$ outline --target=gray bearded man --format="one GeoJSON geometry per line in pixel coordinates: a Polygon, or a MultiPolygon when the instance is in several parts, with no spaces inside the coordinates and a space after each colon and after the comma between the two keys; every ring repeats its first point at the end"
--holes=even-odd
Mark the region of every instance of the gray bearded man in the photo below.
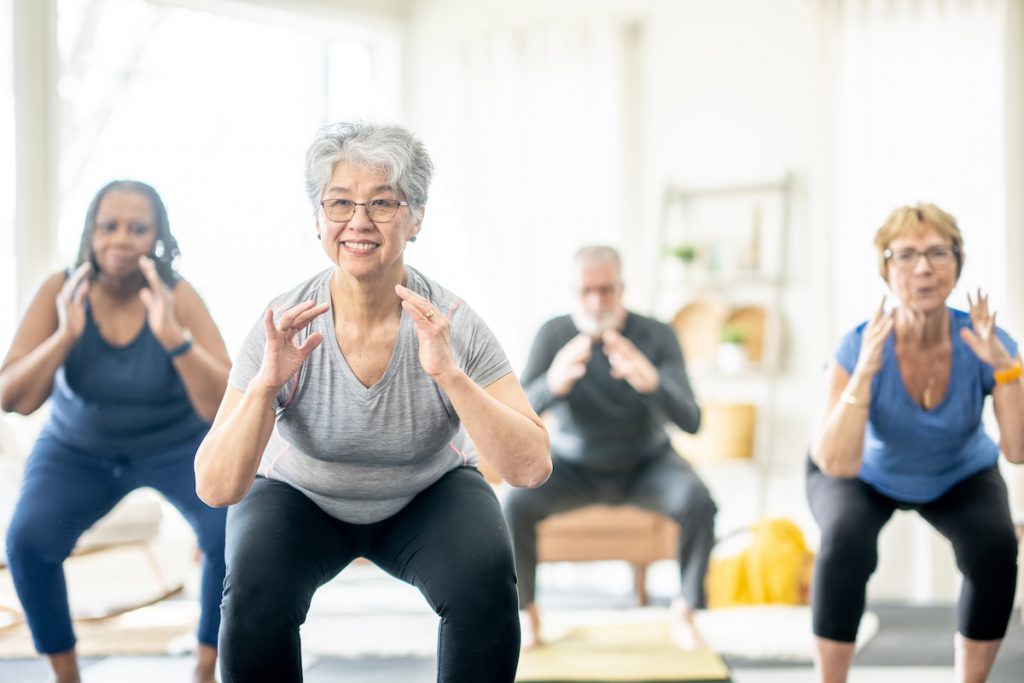
{"type": "Polygon", "coordinates": [[[691,467],[674,452],[663,424],[669,420],[691,434],[700,426],[700,410],[691,390],[678,340],[669,326],[625,309],[622,302],[623,286],[619,254],[608,246],[589,246],[578,251],[575,261],[575,311],[546,322],[538,332],[521,379],[531,404],[538,413],[549,412],[554,474],[540,489],[511,491],[503,505],[513,539],[525,648],[539,643],[539,614],[534,600],[537,557],[536,526],[546,517],[590,504],[633,505],[660,513],[677,521],[681,528],[679,554],[681,589],[672,606],[673,639],[683,648],[691,649],[703,644],[693,622],[693,610],[705,607],[704,579],[713,542],[716,507],[708,491],[691,467]]]}

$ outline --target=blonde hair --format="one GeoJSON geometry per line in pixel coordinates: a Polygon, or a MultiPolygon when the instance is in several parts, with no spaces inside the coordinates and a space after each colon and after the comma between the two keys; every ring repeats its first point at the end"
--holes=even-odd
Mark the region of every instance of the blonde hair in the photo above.
{"type": "Polygon", "coordinates": [[[879,272],[883,280],[887,280],[887,261],[884,253],[895,239],[911,234],[919,233],[930,228],[941,237],[948,240],[953,248],[957,263],[957,278],[961,273],[965,259],[962,236],[954,217],[933,204],[918,203],[914,206],[903,206],[892,211],[876,233],[874,243],[877,250],[879,272]]]}

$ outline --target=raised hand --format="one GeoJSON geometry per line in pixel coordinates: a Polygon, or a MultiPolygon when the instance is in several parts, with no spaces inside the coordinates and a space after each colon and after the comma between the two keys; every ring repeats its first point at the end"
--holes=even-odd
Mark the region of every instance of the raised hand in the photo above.
{"type": "Polygon", "coordinates": [[[612,377],[623,379],[633,387],[639,394],[651,394],[657,390],[660,380],[657,369],[643,353],[628,339],[620,334],[617,330],[609,329],[603,333],[602,338],[604,351],[609,359],[612,377]]]}
{"type": "Polygon", "coordinates": [[[58,294],[55,301],[58,317],[58,334],[65,337],[72,342],[76,341],[81,335],[85,326],[85,317],[84,304],[90,285],[87,278],[91,270],[91,264],[87,261],[78,267],[66,281],[58,294]]]}
{"type": "Polygon", "coordinates": [[[296,334],[317,317],[330,309],[330,304],[326,302],[318,305],[311,301],[306,301],[298,304],[286,311],[275,326],[273,310],[267,309],[264,318],[266,340],[263,359],[257,377],[266,385],[276,390],[285,384],[301,367],[310,353],[323,341],[323,335],[319,332],[311,333],[302,345],[295,345],[296,334]]]}
{"type": "Polygon", "coordinates": [[[960,333],[962,339],[981,361],[992,366],[997,370],[1006,369],[1013,365],[1014,361],[999,339],[996,333],[996,315],[994,311],[990,313],[987,294],[983,294],[979,287],[976,294],[976,298],[972,299],[971,294],[967,294],[970,315],[973,329],[967,328],[961,328],[960,333]]]}
{"type": "Polygon", "coordinates": [[[147,309],[147,322],[151,331],[158,341],[165,349],[169,350],[181,344],[185,339],[183,330],[175,318],[173,300],[173,292],[161,279],[157,271],[154,261],[149,256],[140,256],[139,261],[140,269],[149,286],[141,288],[138,296],[147,309]]]}
{"type": "Polygon", "coordinates": [[[588,363],[592,354],[592,338],[585,334],[579,334],[566,343],[556,354],[547,372],[547,384],[554,397],[563,398],[568,395],[578,380],[585,375],[588,363]]]}
{"type": "Polygon", "coordinates": [[[396,285],[395,290],[401,300],[402,307],[414,322],[419,345],[419,361],[425,372],[435,380],[456,367],[451,349],[450,322],[447,317],[439,313],[430,301],[402,285],[396,285]]]}
{"type": "Polygon", "coordinates": [[[860,353],[854,371],[869,377],[873,376],[881,369],[885,341],[891,335],[894,325],[894,316],[893,312],[885,313],[884,308],[884,298],[863,331],[860,353]]]}

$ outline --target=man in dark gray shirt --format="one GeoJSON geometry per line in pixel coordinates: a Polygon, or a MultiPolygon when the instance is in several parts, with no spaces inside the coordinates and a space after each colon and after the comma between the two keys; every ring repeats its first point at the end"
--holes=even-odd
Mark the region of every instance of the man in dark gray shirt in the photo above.
{"type": "Polygon", "coordinates": [[[693,469],[674,452],[663,424],[669,420],[691,434],[699,428],[700,410],[688,381],[681,349],[673,330],[663,323],[625,310],[622,301],[621,262],[617,251],[604,245],[581,248],[575,258],[577,304],[573,313],[550,320],[539,329],[521,379],[529,399],[537,413],[548,412],[554,470],[549,480],[541,488],[512,490],[503,504],[513,539],[523,624],[523,648],[539,643],[539,614],[534,601],[537,558],[536,524],[551,515],[592,504],[633,505],[670,516],[681,525],[679,556],[681,584],[679,597],[673,601],[673,637],[680,646],[689,649],[702,645],[693,620],[693,610],[705,607],[704,579],[714,538],[715,503],[693,469]]]}

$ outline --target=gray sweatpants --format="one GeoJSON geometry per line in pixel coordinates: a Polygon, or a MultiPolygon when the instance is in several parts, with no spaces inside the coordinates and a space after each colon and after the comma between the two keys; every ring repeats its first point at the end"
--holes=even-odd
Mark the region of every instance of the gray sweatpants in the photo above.
{"type": "Polygon", "coordinates": [[[555,456],[552,475],[544,485],[535,489],[513,489],[506,498],[503,507],[512,538],[518,582],[519,602],[521,610],[534,602],[537,559],[537,525],[548,516],[593,504],[618,505],[629,504],[666,515],[677,522],[681,529],[678,554],[682,597],[694,608],[705,607],[704,581],[714,540],[714,519],[717,509],[706,487],[688,463],[671,450],[666,450],[663,454],[640,463],[635,467],[615,472],[597,471],[555,456]]]}

